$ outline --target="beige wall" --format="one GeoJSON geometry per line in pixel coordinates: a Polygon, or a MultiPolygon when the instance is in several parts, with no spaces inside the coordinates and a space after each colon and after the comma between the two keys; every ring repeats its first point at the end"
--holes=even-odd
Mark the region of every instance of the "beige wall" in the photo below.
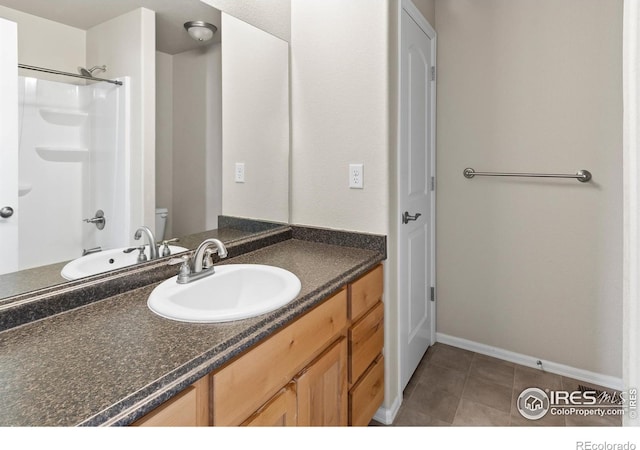
{"type": "Polygon", "coordinates": [[[162,52],[156,52],[156,206],[168,208],[169,212],[165,228],[165,236],[169,238],[173,237],[172,221],[173,185],[173,56],[162,52]]]}
{"type": "Polygon", "coordinates": [[[231,16],[222,13],[222,58],[223,164],[222,168],[223,186],[223,214],[282,222],[289,222],[289,66],[289,48],[286,42],[231,16]],[[245,163],[245,183],[236,183],[234,179],[236,163],[245,163]]]}
{"type": "Polygon", "coordinates": [[[207,74],[205,82],[205,91],[207,95],[206,111],[207,119],[207,124],[205,128],[206,148],[206,158],[205,163],[208,174],[205,185],[206,196],[205,201],[205,226],[207,230],[218,227],[218,217],[222,212],[222,194],[223,190],[222,167],[222,157],[223,153],[222,140],[222,51],[221,44],[211,48],[205,61],[207,74]]]}
{"type": "Polygon", "coordinates": [[[436,0],[411,0],[414,4],[426,19],[431,26],[435,28],[435,4],[436,0]]]}
{"type": "Polygon", "coordinates": [[[172,193],[172,203],[169,207],[171,220],[173,224],[171,237],[178,237],[210,229],[217,228],[217,217],[221,212],[221,200],[222,182],[221,178],[222,150],[221,125],[221,47],[219,43],[202,48],[173,55],[173,123],[166,126],[173,126],[172,193]]]}
{"type": "MultiPolygon", "coordinates": [[[[0,16],[18,24],[18,63],[69,72],[77,73],[77,66],[85,66],[86,51],[85,46],[86,42],[85,31],[56,22],[25,13],[2,6],[0,6],[0,16]]],[[[67,78],[41,72],[36,72],[20,69],[20,75],[34,77],[56,81],[74,82],[85,84],[81,79],[67,78]]]]}
{"type": "Polygon", "coordinates": [[[130,77],[131,107],[131,148],[130,152],[131,176],[131,206],[130,217],[132,228],[131,237],[138,226],[145,225],[155,229],[155,85],[156,81],[155,66],[156,53],[155,46],[155,13],[145,8],[140,8],[87,30],[86,61],[89,66],[106,64],[108,78],[116,78],[126,76],[130,77]]]}
{"type": "Polygon", "coordinates": [[[277,37],[286,41],[290,41],[291,29],[291,0],[200,0],[224,12],[272,34],[277,37]]]}
{"type": "Polygon", "coordinates": [[[610,376],[621,377],[621,218],[622,131],[621,72],[622,1],[580,0],[501,1],[436,0],[436,19],[438,34],[438,107],[437,152],[438,188],[437,248],[438,332],[610,376]],[[477,178],[469,181],[461,175],[465,166],[488,171],[541,172],[574,172],[582,168],[592,171],[594,180],[586,185],[572,180],[548,180],[477,178]]]}
{"type": "MultiPolygon", "coordinates": [[[[362,0],[333,0],[328,1],[298,0],[292,3],[291,33],[292,75],[292,223],[391,235],[395,231],[390,211],[390,181],[394,176],[391,170],[394,156],[392,152],[394,97],[390,90],[390,76],[394,75],[389,57],[398,42],[388,34],[395,28],[395,2],[362,0]],[[350,163],[364,163],[364,190],[353,190],[348,188],[348,167],[350,163]]],[[[385,269],[385,407],[390,409],[401,394],[398,389],[397,310],[393,273],[395,261],[391,246],[385,269]]]]}
{"type": "Polygon", "coordinates": [[[296,0],[292,5],[292,171],[292,223],[386,234],[388,217],[388,111],[388,1],[352,0],[346,3],[342,0],[296,0]],[[348,167],[350,163],[364,163],[364,189],[348,189],[348,167]]]}

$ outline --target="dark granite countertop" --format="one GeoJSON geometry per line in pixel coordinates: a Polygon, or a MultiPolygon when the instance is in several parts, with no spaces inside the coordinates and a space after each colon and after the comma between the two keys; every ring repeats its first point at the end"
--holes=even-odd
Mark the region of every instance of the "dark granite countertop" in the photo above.
{"type": "Polygon", "coordinates": [[[298,297],[287,305],[271,313],[245,320],[216,324],[191,324],[168,320],[155,315],[146,306],[147,297],[158,283],[140,288],[0,333],[0,426],[128,425],[198,379],[219,367],[302,314],[349,282],[353,281],[385,258],[380,252],[295,239],[290,239],[222,262],[222,264],[241,263],[261,263],[285,268],[298,276],[303,284],[298,297]]]}

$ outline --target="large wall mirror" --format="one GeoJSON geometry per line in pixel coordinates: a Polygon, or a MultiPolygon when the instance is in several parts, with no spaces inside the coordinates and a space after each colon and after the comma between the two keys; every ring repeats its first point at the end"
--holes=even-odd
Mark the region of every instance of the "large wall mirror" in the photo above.
{"type": "MultiPolygon", "coordinates": [[[[91,255],[143,244],[133,239],[136,229],[145,225],[155,233],[156,240],[180,238],[174,245],[194,246],[189,237],[218,227],[218,215],[249,218],[276,223],[289,222],[289,57],[288,42],[198,0],[112,0],[99,7],[84,0],[64,0],[64,5],[46,0],[0,0],[0,17],[17,24],[18,63],[78,74],[84,70],[95,77],[122,81],[123,86],[20,69],[17,96],[17,179],[14,217],[0,220],[0,245],[15,251],[0,268],[0,299],[66,282],[60,274],[69,261],[80,258],[83,252],[101,249],[91,255]],[[189,21],[203,21],[216,27],[212,38],[204,42],[193,39],[183,25],[189,21]],[[5,231],[11,222],[14,235],[5,231]]],[[[230,232],[222,237],[229,241],[247,234],[230,232]]]]}

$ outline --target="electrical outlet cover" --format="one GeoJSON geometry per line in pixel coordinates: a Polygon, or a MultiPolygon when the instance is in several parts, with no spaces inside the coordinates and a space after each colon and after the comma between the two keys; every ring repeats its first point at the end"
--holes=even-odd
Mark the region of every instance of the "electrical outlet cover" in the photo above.
{"type": "Polygon", "coordinates": [[[363,177],[364,179],[363,170],[363,164],[349,164],[349,187],[353,189],[363,189],[363,177]]]}
{"type": "Polygon", "coordinates": [[[245,181],[245,167],[244,163],[236,163],[235,166],[235,182],[238,183],[244,183],[245,181]]]}

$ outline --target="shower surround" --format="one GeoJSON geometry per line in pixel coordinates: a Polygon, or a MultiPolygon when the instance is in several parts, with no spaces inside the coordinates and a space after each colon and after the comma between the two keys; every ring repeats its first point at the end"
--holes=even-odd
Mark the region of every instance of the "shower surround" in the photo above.
{"type": "Polygon", "coordinates": [[[19,77],[19,195],[18,270],[73,259],[82,255],[83,250],[96,247],[109,248],[128,245],[132,233],[130,221],[130,187],[129,164],[130,157],[129,92],[125,77],[123,87],[100,82],[83,85],[41,80],[29,77],[19,77]],[[103,210],[107,225],[101,231],[93,224],[82,221],[95,216],[97,210],[103,210]]]}

